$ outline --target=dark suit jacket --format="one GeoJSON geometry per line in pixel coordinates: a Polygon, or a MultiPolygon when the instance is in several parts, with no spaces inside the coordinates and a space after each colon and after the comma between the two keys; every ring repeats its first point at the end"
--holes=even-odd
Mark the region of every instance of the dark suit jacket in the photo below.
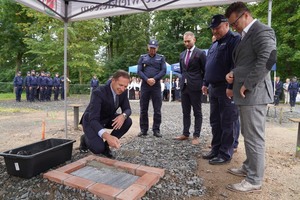
{"type": "MultiPolygon", "coordinates": [[[[113,95],[110,86],[110,82],[95,89],[92,93],[90,102],[83,115],[81,121],[83,128],[84,132],[90,140],[97,136],[99,131],[104,128],[108,128],[111,125],[112,121],[116,116],[116,110],[114,103],[113,95]]],[[[121,113],[126,113],[128,117],[131,115],[131,110],[129,102],[126,91],[119,95],[119,106],[123,112],[121,113]]]]}
{"type": "Polygon", "coordinates": [[[206,56],[205,52],[195,47],[189,60],[188,68],[185,64],[185,59],[187,51],[188,50],[186,50],[180,54],[180,66],[182,77],[180,84],[180,88],[183,90],[187,87],[192,90],[196,90],[200,91],[202,87],[203,77],[204,77],[206,60],[206,56]]]}
{"type": "Polygon", "coordinates": [[[278,81],[280,82],[276,82],[275,85],[275,92],[279,94],[281,94],[282,93],[283,85],[282,81],[278,81]]]}

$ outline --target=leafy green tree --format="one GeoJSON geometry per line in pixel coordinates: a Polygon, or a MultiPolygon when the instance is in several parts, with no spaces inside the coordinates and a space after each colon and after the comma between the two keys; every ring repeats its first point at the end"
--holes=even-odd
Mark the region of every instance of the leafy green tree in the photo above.
{"type": "MultiPolygon", "coordinates": [[[[39,71],[40,70],[63,73],[64,59],[64,24],[60,21],[47,16],[41,13],[36,13],[35,11],[28,9],[28,16],[35,18],[35,22],[23,28],[27,37],[23,40],[28,46],[30,50],[26,52],[37,56],[30,62],[34,66],[38,66],[39,71]]],[[[103,29],[103,21],[98,19],[88,21],[68,23],[68,42],[67,46],[68,52],[67,58],[68,68],[68,75],[73,83],[85,83],[89,81],[94,73],[100,77],[102,72],[101,67],[95,60],[95,56],[101,44],[100,36],[99,34],[103,29]]]]}
{"type": "MultiPolygon", "coordinates": [[[[283,1],[279,0],[273,0],[271,24],[272,27],[275,31],[277,39],[277,69],[278,75],[284,78],[294,76],[300,76],[300,33],[299,29],[300,25],[300,4],[299,0],[287,0],[283,1]]],[[[252,11],[253,9],[254,16],[266,24],[267,24],[268,15],[268,1],[266,0],[252,7],[252,11]]]]}
{"type": "Polygon", "coordinates": [[[10,0],[0,0],[0,39],[1,37],[0,44],[0,60],[1,72],[1,77],[0,81],[11,81],[16,72],[21,70],[24,74],[27,68],[23,69],[22,64],[27,61],[23,59],[24,53],[28,50],[27,45],[22,41],[26,34],[22,30],[20,26],[22,24],[31,23],[32,21],[22,10],[21,6],[15,3],[10,0]]]}
{"type": "Polygon", "coordinates": [[[126,15],[122,16],[112,17],[106,18],[106,27],[104,37],[106,44],[106,49],[105,53],[106,59],[106,63],[104,68],[107,76],[108,78],[114,70],[122,69],[127,71],[128,67],[136,64],[140,55],[146,52],[147,44],[149,39],[149,35],[150,13],[142,13],[140,14],[126,15]]]}
{"type": "Polygon", "coordinates": [[[160,52],[165,55],[167,60],[170,64],[178,62],[180,52],[182,52],[185,48],[183,44],[183,34],[187,31],[192,31],[195,35],[197,40],[196,42],[196,46],[202,49],[207,49],[211,44],[211,32],[208,28],[211,17],[216,14],[224,13],[224,9],[221,7],[200,7],[202,8],[184,9],[161,11],[155,12],[153,26],[151,30],[153,36],[154,36],[159,40],[160,44],[160,52]]]}

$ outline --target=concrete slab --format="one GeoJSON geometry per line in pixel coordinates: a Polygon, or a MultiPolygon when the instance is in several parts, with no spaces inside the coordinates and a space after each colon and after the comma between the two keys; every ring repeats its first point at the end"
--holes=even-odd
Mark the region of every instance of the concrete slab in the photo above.
{"type": "Polygon", "coordinates": [[[98,183],[102,183],[108,185],[118,188],[125,189],[131,185],[141,177],[137,176],[120,171],[116,169],[109,168],[104,166],[103,168],[99,169],[95,167],[87,166],[84,167],[71,173],[72,175],[84,178],[98,183]]]}
{"type": "Polygon", "coordinates": [[[77,161],[48,172],[43,175],[43,177],[55,182],[79,189],[86,190],[106,200],[117,199],[132,200],[139,199],[154,185],[164,176],[165,170],[163,169],[128,163],[92,155],[91,155],[77,161]]]}

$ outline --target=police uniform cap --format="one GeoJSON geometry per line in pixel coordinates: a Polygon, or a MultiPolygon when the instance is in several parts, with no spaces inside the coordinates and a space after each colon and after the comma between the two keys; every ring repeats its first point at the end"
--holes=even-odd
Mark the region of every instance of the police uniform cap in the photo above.
{"type": "Polygon", "coordinates": [[[226,17],[224,15],[218,14],[216,15],[214,15],[211,20],[211,22],[209,28],[215,28],[219,26],[222,22],[226,22],[228,21],[226,17]]]}
{"type": "Polygon", "coordinates": [[[27,71],[27,74],[30,74],[30,71],[27,71]]]}
{"type": "Polygon", "coordinates": [[[150,48],[157,48],[158,46],[158,41],[154,39],[150,39],[149,44],[148,44],[150,48]]]}
{"type": "Polygon", "coordinates": [[[21,74],[21,71],[18,71],[18,74],[21,74]]]}

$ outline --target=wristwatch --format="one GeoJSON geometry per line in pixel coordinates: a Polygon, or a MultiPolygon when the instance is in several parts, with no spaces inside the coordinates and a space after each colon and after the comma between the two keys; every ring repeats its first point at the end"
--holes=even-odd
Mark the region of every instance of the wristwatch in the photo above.
{"type": "Polygon", "coordinates": [[[122,113],[122,114],[125,120],[126,118],[127,120],[127,114],[126,113],[122,113]]]}

